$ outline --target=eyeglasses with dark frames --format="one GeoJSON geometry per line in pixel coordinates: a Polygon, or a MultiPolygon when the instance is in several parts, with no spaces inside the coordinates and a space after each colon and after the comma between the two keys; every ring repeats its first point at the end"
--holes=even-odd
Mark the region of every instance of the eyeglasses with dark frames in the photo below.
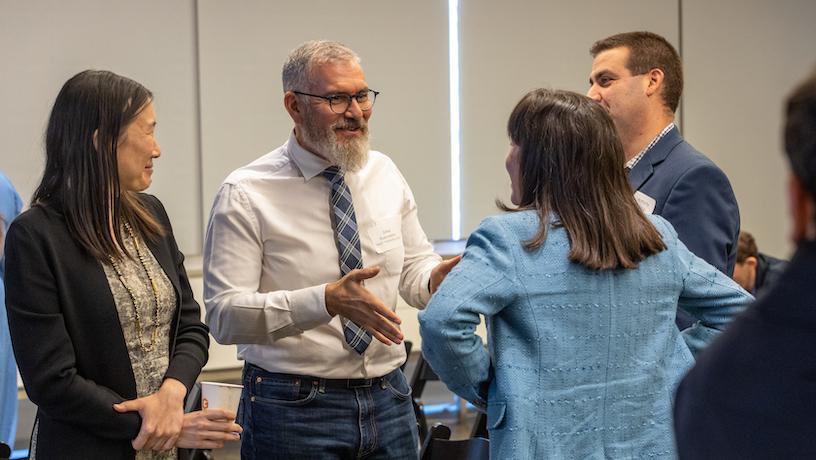
{"type": "Polygon", "coordinates": [[[370,89],[352,95],[342,93],[332,94],[325,96],[307,93],[299,91],[292,91],[295,94],[318,98],[327,100],[333,113],[341,114],[345,113],[350,107],[352,99],[356,100],[359,107],[362,111],[369,111],[373,106],[376,99],[380,92],[370,89]]]}

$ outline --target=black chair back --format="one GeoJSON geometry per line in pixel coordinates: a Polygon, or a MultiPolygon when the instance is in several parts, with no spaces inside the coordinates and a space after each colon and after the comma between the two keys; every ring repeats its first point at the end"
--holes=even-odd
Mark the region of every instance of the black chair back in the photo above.
{"type": "Polygon", "coordinates": [[[478,413],[472,429],[470,437],[473,438],[482,438],[489,439],[489,433],[486,426],[487,418],[487,413],[479,411],[478,413]]]}
{"type": "Polygon", "coordinates": [[[423,408],[421,397],[427,382],[430,381],[439,380],[438,376],[433,370],[424,358],[423,354],[420,352],[415,366],[409,380],[412,391],[412,403],[417,420],[420,443],[424,442],[428,434],[427,420],[423,408]]]}
{"type": "Polygon", "coordinates": [[[482,438],[471,438],[463,440],[450,440],[450,429],[444,425],[438,424],[431,428],[421,450],[420,460],[489,460],[489,440],[482,438]]]}

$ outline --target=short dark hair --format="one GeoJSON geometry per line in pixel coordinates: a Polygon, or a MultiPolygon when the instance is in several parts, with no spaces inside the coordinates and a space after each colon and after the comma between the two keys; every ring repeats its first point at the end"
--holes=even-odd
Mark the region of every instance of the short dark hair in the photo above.
{"type": "Polygon", "coordinates": [[[117,146],[126,128],[152,100],[152,93],[139,83],[108,71],[86,70],[75,75],[64,84],[55,101],[49,118],[45,139],[46,163],[42,179],[32,198],[32,206],[56,206],[62,211],[71,234],[93,257],[106,262],[109,256],[128,256],[119,231],[110,232],[110,228],[119,229],[123,219],[144,237],[155,238],[165,231],[145,207],[136,193],[120,191],[118,171],[117,146]]]}
{"type": "Polygon", "coordinates": [[[617,34],[595,42],[590,49],[590,53],[593,58],[602,52],[615,48],[626,47],[631,52],[626,66],[634,76],[644,74],[656,68],[662,70],[664,74],[662,97],[664,104],[674,113],[677,109],[683,89],[683,81],[682,64],[678,52],[663,36],[647,31],[638,31],[617,34]]]}
{"type": "Polygon", "coordinates": [[[794,174],[814,200],[816,199],[816,72],[816,70],[792,92],[787,101],[786,120],[784,131],[785,150],[794,174]]]}
{"type": "Polygon", "coordinates": [[[759,253],[757,245],[753,236],[748,232],[744,231],[740,231],[738,241],[736,261],[738,263],[744,263],[748,257],[752,257],[757,258],[759,253]]]}
{"type": "Polygon", "coordinates": [[[540,217],[538,233],[524,244],[529,251],[539,248],[546,239],[551,215],[555,215],[570,237],[570,260],[592,269],[635,268],[641,260],[666,248],[660,234],[638,207],[623,169],[624,151],[611,117],[604,108],[587,97],[568,91],[537,89],[524,96],[514,109],[508,121],[508,135],[520,151],[519,165],[522,191],[518,208],[510,208],[498,202],[501,208],[509,211],[535,209],[540,217]]]}

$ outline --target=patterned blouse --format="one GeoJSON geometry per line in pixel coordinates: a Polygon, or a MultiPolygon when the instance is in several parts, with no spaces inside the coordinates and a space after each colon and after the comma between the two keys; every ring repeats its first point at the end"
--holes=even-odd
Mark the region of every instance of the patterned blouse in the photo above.
{"type": "MultiPolygon", "coordinates": [[[[106,264],[102,264],[114,299],[129,354],[137,389],[137,397],[145,397],[159,390],[169,363],[169,334],[176,303],[176,294],[170,281],[143,240],[137,235],[135,241],[128,230],[123,229],[124,246],[134,259],[127,258],[106,264]]],[[[168,460],[177,458],[176,448],[166,452],[145,450],[137,451],[136,460],[168,460]]]]}

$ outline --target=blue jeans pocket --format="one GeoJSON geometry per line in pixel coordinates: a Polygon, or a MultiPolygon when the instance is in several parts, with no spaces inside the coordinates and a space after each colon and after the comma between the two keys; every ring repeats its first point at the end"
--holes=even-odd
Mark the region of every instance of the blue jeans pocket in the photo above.
{"type": "Polygon", "coordinates": [[[401,371],[397,370],[383,378],[382,384],[384,388],[388,388],[395,398],[403,401],[410,398],[412,391],[404,375],[401,371]]]}
{"type": "Polygon", "coordinates": [[[301,379],[289,379],[257,375],[252,378],[249,392],[251,401],[255,403],[270,404],[281,406],[303,406],[314,400],[318,391],[318,385],[311,381],[305,381],[301,379]]]}

